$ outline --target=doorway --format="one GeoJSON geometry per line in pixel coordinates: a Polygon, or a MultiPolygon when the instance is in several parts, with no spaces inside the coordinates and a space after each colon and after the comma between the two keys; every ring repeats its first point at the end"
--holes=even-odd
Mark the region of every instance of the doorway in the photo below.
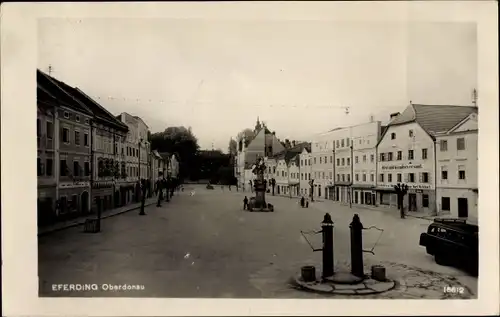
{"type": "Polygon", "coordinates": [[[467,198],[458,198],[458,217],[462,217],[467,218],[468,216],[468,202],[467,198]]]}
{"type": "Polygon", "coordinates": [[[416,194],[412,193],[410,193],[409,195],[408,193],[409,201],[409,211],[416,211],[417,209],[416,198],[416,194]]]}
{"type": "Polygon", "coordinates": [[[355,194],[354,200],[355,204],[358,204],[358,191],[356,191],[355,194]]]}
{"type": "Polygon", "coordinates": [[[339,189],[339,187],[335,187],[335,189],[336,195],[335,200],[338,201],[340,200],[339,189]]]}
{"type": "Polygon", "coordinates": [[[88,214],[89,212],[89,193],[86,191],[84,191],[81,195],[81,212],[84,214],[88,214]]]}

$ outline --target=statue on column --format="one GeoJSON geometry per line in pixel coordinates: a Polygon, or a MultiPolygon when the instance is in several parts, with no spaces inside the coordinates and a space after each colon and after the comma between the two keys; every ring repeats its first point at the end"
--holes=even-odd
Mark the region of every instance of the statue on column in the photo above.
{"type": "Polygon", "coordinates": [[[264,178],[264,174],[266,170],[266,166],[262,157],[258,157],[256,163],[253,167],[252,172],[256,175],[256,179],[253,181],[253,185],[256,195],[255,197],[251,197],[248,206],[248,210],[252,211],[255,209],[259,211],[275,211],[272,205],[266,202],[265,198],[265,194],[267,187],[267,182],[264,178]]]}

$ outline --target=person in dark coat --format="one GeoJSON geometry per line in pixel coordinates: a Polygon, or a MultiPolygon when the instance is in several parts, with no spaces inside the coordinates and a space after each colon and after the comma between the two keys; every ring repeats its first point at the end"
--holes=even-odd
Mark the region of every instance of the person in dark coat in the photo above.
{"type": "Polygon", "coordinates": [[[248,200],[247,196],[245,196],[243,201],[244,205],[244,210],[246,210],[248,205],[248,200]]]}
{"type": "Polygon", "coordinates": [[[305,204],[305,198],[302,196],[300,200],[301,207],[304,208],[305,204]]]}

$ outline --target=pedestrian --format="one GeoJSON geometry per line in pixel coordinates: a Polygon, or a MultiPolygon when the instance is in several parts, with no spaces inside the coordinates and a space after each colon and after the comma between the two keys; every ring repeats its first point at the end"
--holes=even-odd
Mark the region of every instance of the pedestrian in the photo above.
{"type": "Polygon", "coordinates": [[[228,185],[229,190],[231,191],[231,185],[228,185]]]}
{"type": "Polygon", "coordinates": [[[300,204],[303,209],[305,205],[305,198],[302,196],[300,200],[300,204]]]}
{"type": "Polygon", "coordinates": [[[309,206],[309,200],[306,200],[306,208],[310,207],[309,206]]]}
{"type": "Polygon", "coordinates": [[[243,201],[244,205],[243,208],[244,206],[244,210],[246,210],[248,205],[248,200],[247,196],[245,196],[243,201]]]}

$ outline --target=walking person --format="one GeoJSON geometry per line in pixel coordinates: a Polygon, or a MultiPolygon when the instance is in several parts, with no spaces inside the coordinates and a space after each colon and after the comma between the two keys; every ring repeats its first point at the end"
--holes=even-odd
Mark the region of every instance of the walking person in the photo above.
{"type": "Polygon", "coordinates": [[[305,205],[305,198],[302,196],[300,200],[300,204],[303,209],[305,205]]]}
{"type": "Polygon", "coordinates": [[[243,209],[246,210],[248,205],[248,200],[247,196],[245,196],[243,201],[244,205],[243,204],[243,209]]]}

